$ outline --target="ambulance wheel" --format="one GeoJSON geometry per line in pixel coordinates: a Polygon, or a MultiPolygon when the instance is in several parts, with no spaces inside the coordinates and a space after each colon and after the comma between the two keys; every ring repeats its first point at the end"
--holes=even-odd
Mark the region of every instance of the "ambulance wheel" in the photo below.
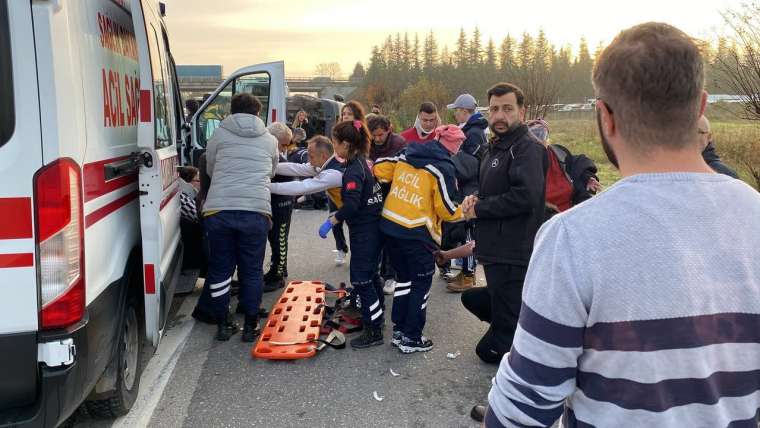
{"type": "Polygon", "coordinates": [[[88,401],[86,405],[88,412],[94,416],[106,418],[113,418],[126,415],[136,400],[139,387],[141,367],[142,336],[138,319],[138,309],[135,299],[130,299],[126,308],[119,339],[117,355],[118,369],[116,387],[111,397],[102,400],[88,401]]]}

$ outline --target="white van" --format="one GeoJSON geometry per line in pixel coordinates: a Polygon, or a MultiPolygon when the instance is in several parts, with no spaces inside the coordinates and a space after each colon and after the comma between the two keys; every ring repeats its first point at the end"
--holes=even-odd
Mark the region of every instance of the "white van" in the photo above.
{"type": "MultiPolygon", "coordinates": [[[[182,102],[162,14],[163,6],[154,0],[0,0],[0,315],[0,426],[57,426],[86,400],[91,412],[113,416],[126,413],[134,402],[140,382],[140,353],[144,343],[154,349],[159,345],[181,267],[183,248],[180,236],[177,165],[188,128],[183,119],[182,102]]],[[[284,67],[252,66],[232,77],[233,86],[255,76],[255,90],[267,107],[267,118],[276,116],[276,109],[284,110],[284,67]]],[[[239,90],[253,90],[251,85],[239,84],[239,90]]]]}

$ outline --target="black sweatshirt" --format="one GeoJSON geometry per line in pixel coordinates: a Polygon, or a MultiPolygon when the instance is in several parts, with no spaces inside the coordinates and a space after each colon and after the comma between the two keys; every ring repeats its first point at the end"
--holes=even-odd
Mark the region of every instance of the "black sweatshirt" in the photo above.
{"type": "Polygon", "coordinates": [[[371,223],[379,221],[383,206],[383,198],[380,191],[380,185],[376,182],[365,157],[359,156],[347,162],[342,183],[341,194],[343,205],[335,214],[335,218],[339,221],[346,221],[349,226],[371,223]]]}

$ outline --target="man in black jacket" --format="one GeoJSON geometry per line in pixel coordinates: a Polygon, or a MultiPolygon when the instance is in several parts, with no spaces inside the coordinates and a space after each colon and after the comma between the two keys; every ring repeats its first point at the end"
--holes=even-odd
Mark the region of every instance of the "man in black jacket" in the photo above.
{"type": "Polygon", "coordinates": [[[702,156],[705,161],[714,171],[731,177],[737,179],[739,178],[736,172],[725,164],[722,161],[715,149],[710,128],[710,124],[708,120],[705,116],[701,116],[698,122],[698,130],[700,141],[703,147],[702,156]]]}
{"type": "Polygon", "coordinates": [[[462,295],[462,302],[481,319],[492,324],[477,346],[476,352],[483,361],[496,364],[511,347],[520,312],[522,288],[536,233],[543,220],[545,197],[545,177],[548,166],[547,151],[534,137],[523,122],[525,116],[524,95],[520,88],[508,83],[499,83],[488,90],[489,112],[489,126],[494,136],[481,162],[479,185],[479,194],[469,196],[462,202],[466,220],[476,219],[476,256],[484,268],[487,284],[486,289],[470,289],[462,295]],[[483,308],[483,293],[487,293],[490,298],[490,310],[481,311],[477,308],[483,308]]]}

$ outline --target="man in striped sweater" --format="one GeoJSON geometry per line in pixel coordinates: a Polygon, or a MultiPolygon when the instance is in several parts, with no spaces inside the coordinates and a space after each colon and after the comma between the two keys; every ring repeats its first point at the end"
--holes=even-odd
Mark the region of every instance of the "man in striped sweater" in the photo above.
{"type": "Polygon", "coordinates": [[[519,323],[511,351],[504,357],[492,386],[485,420],[487,428],[550,426],[561,417],[563,427],[757,427],[760,388],[760,194],[739,180],[713,172],[701,158],[697,122],[705,107],[703,59],[697,46],[686,34],[666,24],[648,23],[623,31],[603,52],[593,72],[599,130],[605,152],[624,178],[602,194],[549,220],[538,233],[526,280],[519,323]]]}

